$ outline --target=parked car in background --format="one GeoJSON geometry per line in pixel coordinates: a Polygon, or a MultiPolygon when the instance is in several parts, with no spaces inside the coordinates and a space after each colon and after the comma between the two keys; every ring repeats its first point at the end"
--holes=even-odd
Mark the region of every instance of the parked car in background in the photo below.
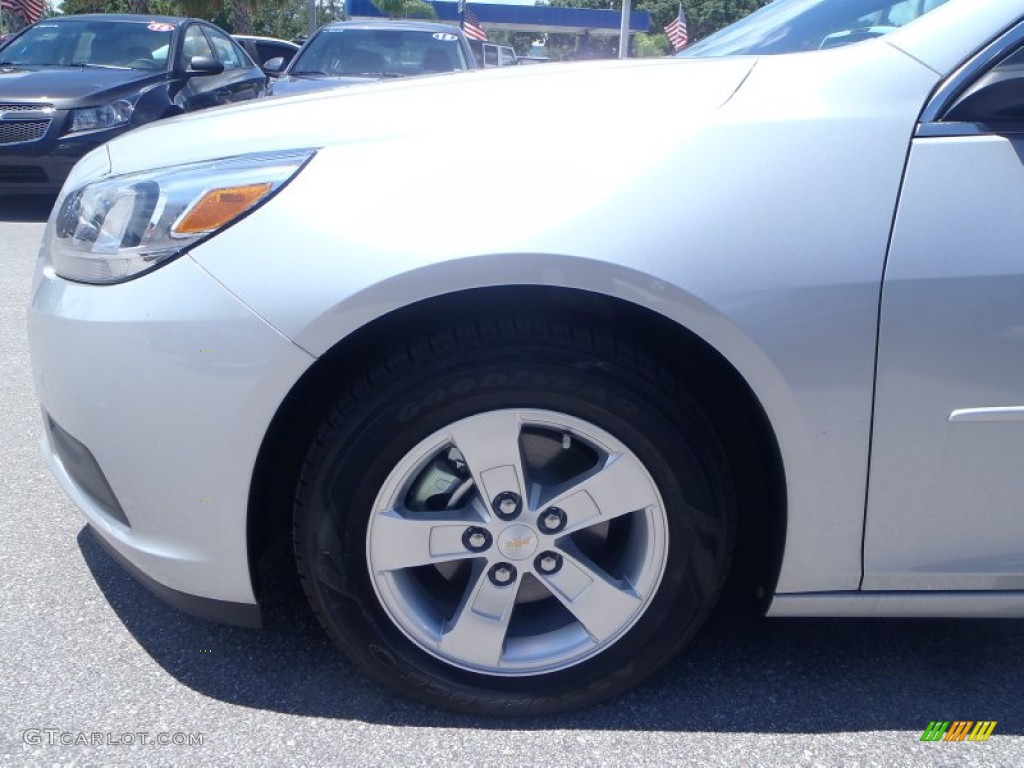
{"type": "Polygon", "coordinates": [[[89,150],[133,128],[160,118],[261,96],[266,88],[266,76],[227,33],[208,22],[187,18],[106,14],[48,18],[26,29],[0,51],[0,193],[57,192],[74,163],[89,150]]]}
{"type": "MultiPolygon", "coordinates": [[[[105,547],[158,594],[199,615],[257,625],[268,579],[255,566],[271,546],[289,546],[306,595],[330,638],[374,679],[427,703],[471,713],[534,716],[595,703],[653,676],[693,639],[724,590],[772,616],[1024,617],[1024,162],[1024,0],[777,0],[672,58],[580,63],[388,82],[210,111],[130,132],[83,159],[67,181],[44,239],[26,320],[47,462],[105,547]],[[873,26],[885,10],[889,34],[821,49],[837,33],[873,26]],[[544,185],[492,184],[480,195],[474,171],[499,179],[545,172],[544,185]],[[516,113],[545,115],[552,130],[525,130],[516,113]]],[[[890,653],[885,633],[860,651],[866,666],[890,653]]],[[[765,695],[780,690],[767,670],[765,695]]]]}
{"type": "Polygon", "coordinates": [[[292,42],[269,37],[242,35],[232,35],[233,39],[241,45],[259,67],[264,68],[266,62],[275,59],[281,59],[286,67],[302,46],[292,42]]]}
{"type": "Polygon", "coordinates": [[[360,82],[424,74],[463,71],[476,68],[476,60],[461,29],[449,25],[421,22],[383,20],[379,21],[338,22],[327,25],[318,30],[286,68],[275,60],[266,63],[265,68],[270,74],[280,70],[280,76],[271,84],[268,93],[276,96],[348,85],[360,82]]]}
{"type": "Polygon", "coordinates": [[[518,59],[513,48],[509,46],[472,39],[468,39],[469,46],[473,52],[477,65],[482,68],[489,68],[509,66],[518,64],[518,59]]]}

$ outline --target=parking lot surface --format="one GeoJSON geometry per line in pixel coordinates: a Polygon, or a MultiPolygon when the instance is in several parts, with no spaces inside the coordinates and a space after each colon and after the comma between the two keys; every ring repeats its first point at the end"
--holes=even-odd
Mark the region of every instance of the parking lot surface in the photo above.
{"type": "MultiPolygon", "coordinates": [[[[0,200],[0,417],[3,423],[0,477],[0,634],[0,765],[474,765],[928,766],[1024,766],[1024,668],[1018,652],[1024,641],[1024,622],[929,620],[736,620],[718,616],[679,659],[635,692],[583,712],[541,719],[502,721],[447,714],[402,700],[371,683],[335,652],[308,612],[293,580],[282,578],[271,593],[269,625],[260,632],[224,627],[188,617],[164,605],[124,573],[97,545],[77,512],[50,477],[38,449],[39,423],[25,338],[25,311],[38,245],[51,199],[0,200]],[[996,720],[995,732],[986,743],[920,742],[925,727],[933,720],[996,720]]],[[[285,551],[269,563],[288,564],[285,551]]]]}

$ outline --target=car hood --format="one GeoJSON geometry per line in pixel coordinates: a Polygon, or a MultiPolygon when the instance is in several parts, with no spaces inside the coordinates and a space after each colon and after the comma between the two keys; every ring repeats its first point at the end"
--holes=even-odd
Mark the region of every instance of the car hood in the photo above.
{"type": "Polygon", "coordinates": [[[268,95],[273,96],[291,95],[375,81],[380,78],[366,77],[338,76],[301,76],[285,75],[273,81],[268,95]]]}
{"type": "Polygon", "coordinates": [[[138,70],[93,67],[40,67],[18,66],[0,66],[0,102],[12,100],[47,102],[58,108],[69,108],[91,104],[108,92],[118,90],[126,86],[159,81],[164,77],[164,73],[143,72],[138,70]]]}
{"type": "Polygon", "coordinates": [[[640,152],[649,135],[678,133],[679,125],[726,103],[753,67],[755,58],[705,59],[664,59],[545,65],[541,67],[507,68],[404,78],[214,109],[154,123],[128,133],[107,145],[112,174],[153,168],[155,156],[165,166],[248,153],[414,138],[432,147],[434,155],[451,160],[467,142],[481,143],[499,154],[514,146],[523,152],[544,141],[586,136],[606,149],[605,155],[592,158],[595,163],[614,161],[616,142],[631,141],[640,152]],[[161,146],[159,155],[152,153],[152,146],[161,146]]]}

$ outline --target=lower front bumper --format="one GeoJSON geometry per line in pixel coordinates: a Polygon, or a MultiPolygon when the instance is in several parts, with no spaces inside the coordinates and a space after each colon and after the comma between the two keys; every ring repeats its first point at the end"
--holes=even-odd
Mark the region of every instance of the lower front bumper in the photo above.
{"type": "Polygon", "coordinates": [[[116,562],[134,578],[154,594],[174,607],[196,617],[232,625],[253,628],[262,627],[262,618],[259,604],[236,603],[201,597],[178,591],[164,585],[152,578],[136,566],[90,527],[90,531],[95,539],[110,556],[116,562]]]}
{"type": "Polygon", "coordinates": [[[42,267],[27,318],[35,386],[42,408],[59,432],[47,423],[42,446],[51,470],[103,543],[156,593],[178,606],[207,617],[250,625],[259,620],[247,549],[248,498],[254,464],[267,427],[285,395],[314,360],[238,301],[189,257],[183,256],[142,279],[106,287],[68,282],[42,267]],[[68,459],[77,444],[89,454],[81,465],[68,459]]]}
{"type": "Polygon", "coordinates": [[[14,155],[5,153],[0,155],[0,194],[54,194],[58,192],[79,157],[58,158],[14,155]]]}
{"type": "Polygon", "coordinates": [[[127,130],[127,128],[116,128],[65,138],[53,135],[60,131],[64,122],[59,113],[45,136],[39,141],[8,145],[0,145],[0,194],[54,194],[58,192],[77,161],[87,153],[127,130]]]}

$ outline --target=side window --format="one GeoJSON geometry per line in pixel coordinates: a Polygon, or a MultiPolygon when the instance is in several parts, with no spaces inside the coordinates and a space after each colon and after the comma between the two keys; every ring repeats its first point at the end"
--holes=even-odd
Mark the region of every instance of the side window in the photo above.
{"type": "Polygon", "coordinates": [[[219,30],[207,27],[206,31],[211,40],[216,55],[226,70],[246,68],[252,65],[244,51],[228,36],[219,30]]]}
{"type": "Polygon", "coordinates": [[[1013,71],[1020,73],[1024,68],[1024,47],[1021,47],[996,66],[993,70],[995,72],[1008,72],[1013,71]]]}
{"type": "Polygon", "coordinates": [[[498,51],[496,46],[485,44],[483,48],[484,56],[484,67],[496,67],[499,65],[498,60],[498,51]]]}
{"type": "Polygon", "coordinates": [[[213,57],[213,53],[209,43],[201,27],[195,24],[189,26],[185,32],[182,46],[181,63],[182,68],[188,68],[190,60],[195,56],[213,57]]]}
{"type": "Polygon", "coordinates": [[[255,45],[261,64],[275,57],[281,57],[286,65],[290,61],[294,54],[294,49],[286,46],[270,43],[257,42],[255,45]]]}
{"type": "Polygon", "coordinates": [[[514,53],[512,49],[503,47],[499,49],[500,51],[500,66],[505,66],[514,65],[516,62],[514,53]]]}
{"type": "Polygon", "coordinates": [[[1024,131],[1024,46],[1021,46],[992,66],[960,95],[944,117],[944,121],[980,124],[992,128],[1011,128],[1016,133],[1024,131]]]}

